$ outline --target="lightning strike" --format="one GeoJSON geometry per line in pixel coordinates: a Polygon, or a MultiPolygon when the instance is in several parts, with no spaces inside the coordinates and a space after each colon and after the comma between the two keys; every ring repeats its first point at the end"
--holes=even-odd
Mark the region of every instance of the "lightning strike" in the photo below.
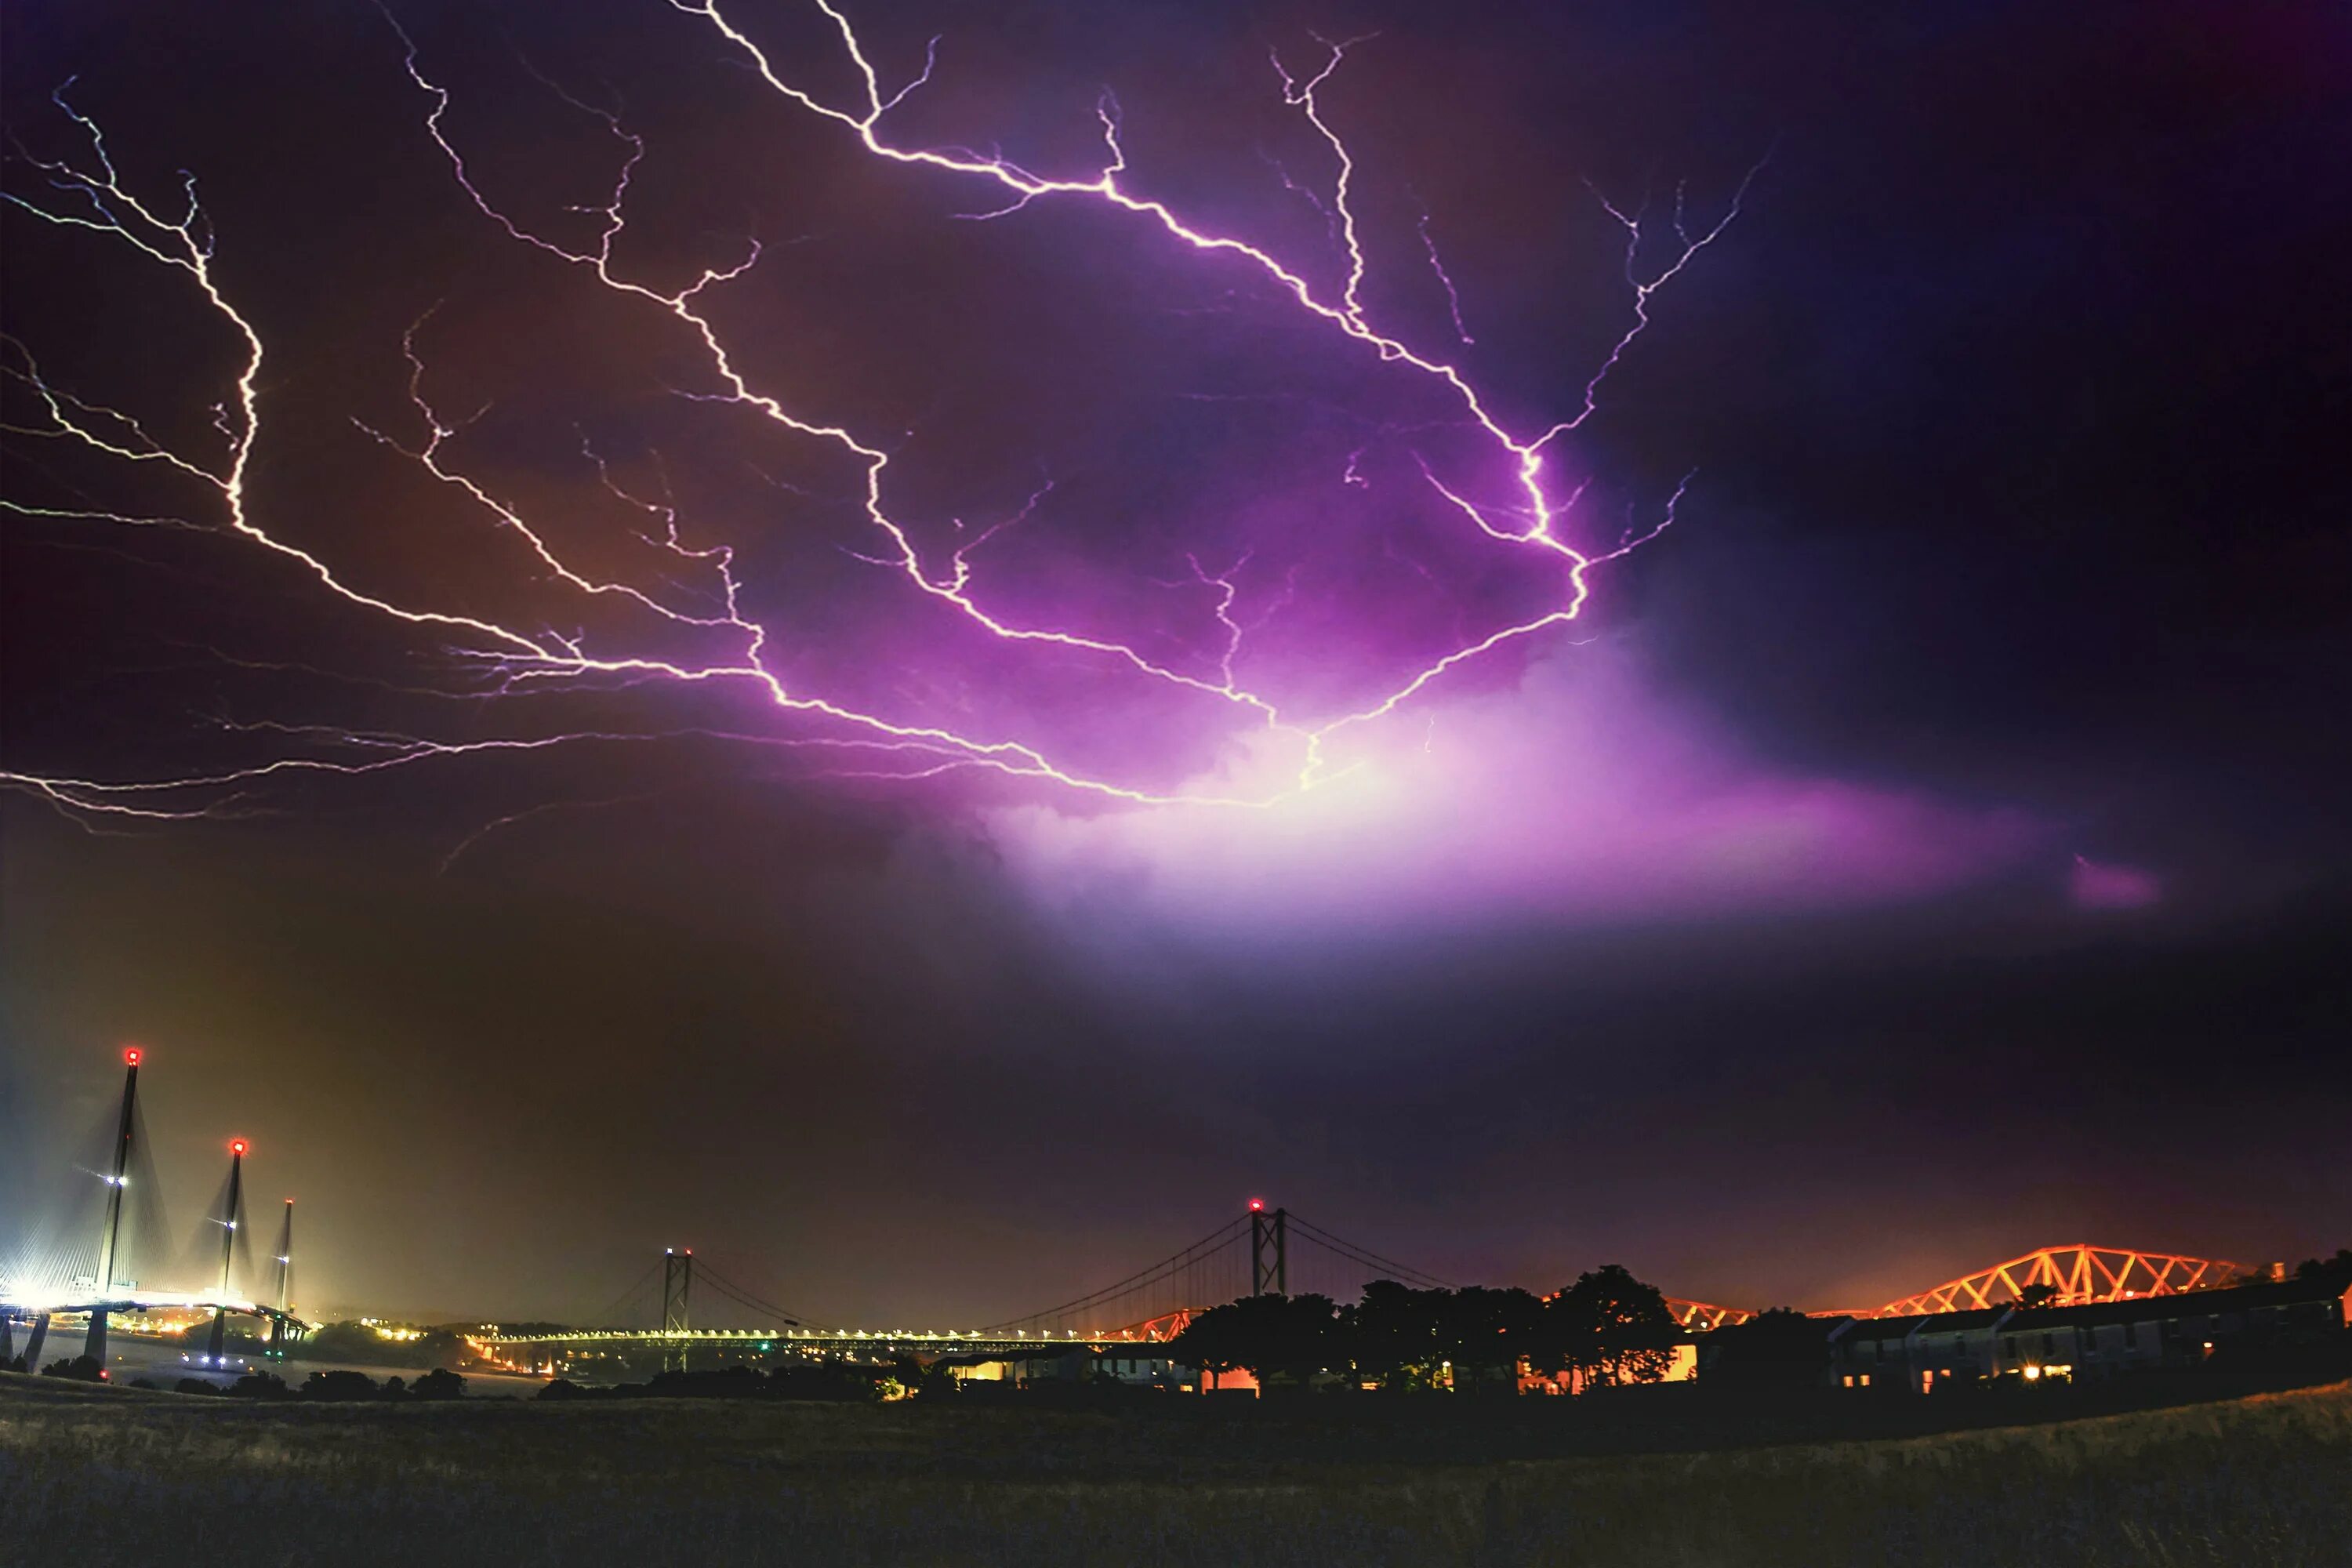
{"type": "MultiPolygon", "coordinates": [[[[589,103],[524,61],[524,68],[572,110],[601,123],[615,159],[601,202],[565,204],[594,230],[588,244],[565,244],[535,229],[487,194],[448,124],[454,95],[430,73],[417,41],[386,7],[402,68],[425,105],[418,125],[468,204],[509,239],[584,275],[630,306],[669,318],[695,349],[709,383],[677,395],[755,415],[784,438],[835,451],[862,474],[858,504],[877,548],[857,557],[895,574],[913,596],[1003,644],[1045,647],[1231,710],[1233,735],[1289,759],[1271,787],[1164,789],[1059,760],[1051,736],[987,730],[800,687],[780,675],[774,655],[796,631],[749,612],[735,543],[692,543],[674,498],[649,499],[623,484],[583,431],[579,452],[604,492],[644,519],[636,537],[663,554],[675,574],[638,583],[577,566],[526,509],[467,469],[463,421],[430,395],[429,310],[401,338],[414,436],[353,420],[360,432],[415,467],[561,589],[694,642],[697,653],[651,652],[616,641],[613,622],[570,633],[375,589],[318,550],[292,542],[256,512],[248,482],[264,448],[263,336],[215,270],[219,239],[190,174],[175,211],[152,204],[126,185],[98,123],[58,90],[53,101],[84,139],[84,156],[24,160],[47,181],[47,196],[0,192],[8,204],[62,231],[92,234],[176,275],[238,346],[231,390],[210,407],[219,451],[177,450],[130,416],[53,384],[22,344],[2,371],[28,392],[42,421],[5,434],[76,444],[119,463],[163,469],[207,500],[219,521],[0,500],[14,514],[55,521],[215,529],[281,558],[350,606],[447,639],[441,655],[488,682],[436,694],[497,700],[571,687],[741,685],[816,729],[779,737],[691,729],[446,739],[266,721],[235,728],[310,742],[310,751],[177,777],[123,781],[6,771],[0,781],[76,817],[178,821],[226,814],[255,787],[289,775],[365,776],[464,756],[682,737],[877,754],[885,766],[824,768],[806,776],[910,781],[975,769],[1125,804],[1265,807],[1325,785],[1364,765],[1328,753],[1339,732],[1387,717],[1460,665],[1577,619],[1590,600],[1589,572],[1654,539],[1673,523],[1688,476],[1650,526],[1629,526],[1607,550],[1578,546],[1563,535],[1585,485],[1554,493],[1547,452],[1596,414],[1603,384],[1650,324],[1652,300],[1734,223],[1763,163],[1749,168],[1715,222],[1694,228],[1677,187],[1666,262],[1643,274],[1644,215],[1592,194],[1626,235],[1622,268],[1633,312],[1566,418],[1533,433],[1512,429],[1463,364],[1411,345],[1404,330],[1373,322],[1363,297],[1373,256],[1354,201],[1365,173],[1322,96],[1365,37],[1327,41],[1312,71],[1296,72],[1271,51],[1276,89],[1331,160],[1328,195],[1266,158],[1281,184],[1314,204],[1345,264],[1335,293],[1252,240],[1204,227],[1136,187],[1115,98],[1097,101],[1103,161],[1088,174],[1042,175],[994,153],[900,143],[883,124],[938,69],[940,39],[930,40],[920,73],[889,91],[846,12],[815,0],[863,90],[846,106],[803,85],[715,0],[670,0],[673,10],[705,25],[789,108],[835,126],[866,158],[968,180],[986,199],[971,220],[1016,224],[1039,202],[1087,203],[1141,226],[1181,254],[1244,268],[1374,373],[1418,377],[1448,399],[1508,478],[1509,504],[1476,500],[1413,451],[1433,500],[1494,542],[1544,556],[1561,582],[1552,606],[1457,642],[1370,700],[1321,713],[1248,681],[1249,639],[1297,603],[1297,567],[1253,615],[1240,613],[1248,549],[1215,573],[1185,550],[1191,578],[1161,585],[1206,601],[1203,646],[1176,655],[1135,640],[1034,623],[1001,606],[973,555],[1046,506],[1056,487],[1048,476],[1017,510],[967,531],[943,559],[927,559],[913,526],[893,507],[890,440],[759,386],[708,306],[760,265],[762,242],[748,235],[736,259],[667,290],[625,271],[619,256],[633,190],[654,151],[617,109],[589,103]]],[[[1460,348],[1475,346],[1423,208],[1416,231],[1460,348]]],[[[491,832],[541,812],[642,797],[535,805],[490,821],[449,851],[443,870],[491,832]]],[[[1348,454],[1342,484],[1370,489],[1361,445],[1348,454]]]]}

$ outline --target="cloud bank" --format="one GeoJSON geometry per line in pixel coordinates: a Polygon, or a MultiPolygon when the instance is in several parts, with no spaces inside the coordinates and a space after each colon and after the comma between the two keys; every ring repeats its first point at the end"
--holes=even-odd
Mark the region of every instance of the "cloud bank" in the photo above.
{"type": "Polygon", "coordinates": [[[2027,812],[1818,773],[1765,758],[1722,720],[1659,695],[1629,652],[1592,643],[1533,664],[1516,689],[1422,705],[1391,719],[1362,766],[1326,787],[1264,810],[1183,808],[1079,816],[1037,803],[992,811],[989,826],[1016,878],[1047,906],[1075,916],[1118,904],[1205,934],[1366,936],[1532,917],[1582,926],[1793,913],[1923,900],[2011,873],[2051,852],[2052,826],[2027,812]]]}

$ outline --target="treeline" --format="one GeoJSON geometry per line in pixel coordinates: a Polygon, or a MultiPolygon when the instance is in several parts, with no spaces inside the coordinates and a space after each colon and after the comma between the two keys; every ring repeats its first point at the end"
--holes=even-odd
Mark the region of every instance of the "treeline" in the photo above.
{"type": "MultiPolygon", "coordinates": [[[[266,1372],[247,1372],[225,1388],[197,1378],[180,1379],[175,1392],[266,1400],[294,1399],[333,1402],[449,1401],[465,1397],[465,1378],[445,1369],[435,1369],[408,1383],[395,1374],[380,1382],[354,1370],[314,1370],[299,1385],[290,1385],[278,1375],[266,1372]]],[[[156,1387],[142,1378],[129,1384],[133,1387],[156,1387]]]]}
{"type": "Polygon", "coordinates": [[[2294,1277],[2299,1280],[2318,1282],[2328,1286],[2337,1292],[2352,1289],[2352,1247],[2340,1248],[2329,1258],[2307,1258],[2298,1265],[2294,1277]]]}
{"type": "MultiPolygon", "coordinates": [[[[329,1401],[404,1400],[446,1401],[464,1397],[466,1379],[446,1369],[435,1369],[409,1383],[395,1374],[380,1383],[360,1372],[339,1369],[312,1371],[299,1385],[289,1385],[283,1378],[265,1371],[248,1371],[226,1386],[196,1376],[178,1379],[175,1393],[268,1400],[297,1399],[329,1401]]],[[[41,1369],[41,1375],[92,1383],[107,1380],[99,1362],[85,1354],[54,1361],[41,1369]]],[[[163,1384],[143,1377],[131,1380],[125,1385],[135,1389],[160,1390],[163,1384]]],[[[0,1370],[26,1371],[22,1356],[0,1366],[0,1370]]]]}
{"type": "Polygon", "coordinates": [[[1246,1369],[1263,1386],[1334,1381],[1388,1389],[1512,1388],[1518,1370],[1573,1379],[1585,1387],[1656,1383],[1670,1370],[1675,1348],[1685,1338],[1657,1288],[1638,1279],[1620,1265],[1590,1271],[1548,1299],[1517,1288],[1412,1289],[1391,1280],[1374,1281],[1356,1303],[1342,1306],[1321,1295],[1247,1297],[1198,1315],[1167,1349],[1176,1363],[1219,1373],[1246,1369]]]}

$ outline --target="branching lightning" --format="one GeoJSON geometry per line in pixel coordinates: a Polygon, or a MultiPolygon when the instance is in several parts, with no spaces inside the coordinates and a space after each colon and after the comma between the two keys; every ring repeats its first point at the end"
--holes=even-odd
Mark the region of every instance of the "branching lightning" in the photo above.
{"type": "MultiPolygon", "coordinates": [[[[830,0],[814,0],[863,89],[846,107],[804,85],[713,0],[669,0],[675,11],[709,30],[790,110],[826,121],[877,163],[920,167],[968,181],[981,196],[968,218],[1013,224],[1038,202],[1092,203],[1206,260],[1240,266],[1375,373],[1420,377],[1453,403],[1508,478],[1509,506],[1476,501],[1421,459],[1429,502],[1508,550],[1528,552],[1561,582],[1550,607],[1458,642],[1371,699],[1318,714],[1243,679],[1244,642],[1291,605],[1297,583],[1249,616],[1237,610],[1250,552],[1214,562],[1186,552],[1191,576],[1164,585],[1202,604],[1204,644],[1179,659],[1146,642],[1032,623],[1003,607],[975,554],[1046,504],[1055,486],[1048,474],[1019,510],[958,530],[953,551],[927,555],[893,505],[888,441],[758,386],[707,303],[761,263],[761,241],[668,292],[625,271],[615,254],[649,145],[615,110],[591,104],[531,69],[571,110],[602,122],[615,157],[604,201],[570,209],[592,220],[593,240],[568,246],[530,226],[486,194],[447,124],[452,101],[407,30],[384,12],[422,110],[417,124],[467,202],[503,235],[685,331],[709,380],[680,395],[757,416],[788,440],[829,447],[862,470],[862,516],[876,542],[866,559],[898,574],[908,594],[1003,644],[1037,644],[1231,710],[1232,733],[1285,759],[1282,779],[1269,789],[1165,788],[1061,760],[1052,735],[985,731],[788,682],[773,656],[794,631],[748,612],[734,545],[689,543],[676,501],[631,490],[583,434],[580,453],[605,493],[646,520],[638,536],[666,557],[672,574],[638,582],[591,572],[569,560],[548,530],[462,463],[457,438],[466,424],[432,399],[425,315],[403,338],[413,429],[358,428],[412,464],[582,603],[602,603],[692,646],[658,654],[445,604],[407,601],[273,528],[253,505],[248,480],[265,451],[262,336],[215,267],[218,241],[191,174],[167,208],[128,189],[100,126],[59,89],[54,100],[86,144],[81,155],[26,160],[47,189],[0,196],[42,222],[126,247],[187,287],[238,344],[239,364],[210,425],[216,450],[178,450],[122,413],[57,386],[20,344],[5,373],[28,391],[40,423],[7,428],[16,437],[78,444],[119,463],[168,470],[196,502],[186,518],[0,501],[12,513],[57,521],[213,529],[281,558],[352,608],[426,632],[480,681],[457,695],[492,700],[571,685],[742,685],[802,722],[782,736],[680,728],[446,741],[308,725],[246,725],[310,747],[244,767],[131,781],[0,772],[0,781],[81,819],[176,819],[225,815],[276,777],[373,774],[457,756],[698,736],[731,743],[805,747],[872,762],[824,770],[831,777],[916,779],[975,769],[1128,804],[1265,806],[1320,787],[1349,771],[1328,745],[1341,731],[1385,718],[1465,662],[1579,618],[1589,601],[1591,574],[1669,527],[1688,479],[1655,518],[1601,549],[1567,537],[1583,487],[1555,488],[1550,454],[1599,409],[1603,384],[1650,323],[1653,299],[1727,229],[1762,164],[1749,170],[1713,223],[1694,226],[1676,190],[1665,265],[1642,272],[1646,215],[1596,198],[1623,231],[1633,318],[1587,381],[1574,412],[1539,431],[1512,429],[1465,367],[1370,320],[1364,296],[1371,263],[1356,197],[1365,174],[1323,95],[1361,38],[1325,42],[1310,71],[1271,58],[1276,89],[1330,157],[1328,191],[1278,178],[1316,204],[1346,262],[1336,294],[1252,240],[1202,227],[1135,186],[1113,98],[1097,105],[1103,161],[1086,175],[1041,175],[995,153],[900,144],[884,124],[935,71],[936,38],[919,75],[888,91],[857,29],[830,0]]],[[[1446,302],[1448,334],[1462,350],[1474,345],[1454,279],[1440,258],[1424,208],[1416,233],[1446,302]]],[[[484,835],[543,809],[538,805],[492,821],[449,855],[454,861],[484,835]]],[[[1343,482],[1365,487],[1361,448],[1349,456],[1343,482]]]]}

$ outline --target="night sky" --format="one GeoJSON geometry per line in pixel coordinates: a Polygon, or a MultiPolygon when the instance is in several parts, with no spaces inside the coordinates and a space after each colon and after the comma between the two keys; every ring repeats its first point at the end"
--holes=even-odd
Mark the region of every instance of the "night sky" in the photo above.
{"type": "MultiPolygon", "coordinates": [[[[1828,1307],[1881,1301],[2041,1245],[2084,1241],[2265,1262],[2352,1241],[2352,816],[2344,809],[2352,677],[2351,23],[2326,5],[893,5],[845,11],[886,97],[937,62],[873,135],[1053,181],[1094,181],[1118,136],[1118,190],[1275,259],[1307,291],[1098,198],[891,161],[761,78],[714,19],[656,1],[186,7],[33,4],[0,17],[8,135],[0,640],[0,1191],[30,1214],[111,1102],[122,1042],[152,1052],[142,1089],[175,1216],[200,1209],[223,1139],[247,1135],[257,1197],[299,1197],[301,1305],[436,1315],[593,1316],[668,1245],[691,1245],[820,1321],[982,1323],[1049,1304],[1167,1254],[1261,1194],[1444,1278],[1550,1288],[1608,1260],[1692,1299],[1828,1307]],[[125,192],[175,224],[194,171],[214,286],[89,225],[115,219],[69,79],[125,192]],[[1704,237],[1528,490],[1439,364],[1517,442],[1570,419],[1638,316],[1615,207],[1643,283],[1704,237]],[[726,388],[693,311],[753,393],[880,456],[782,425],[726,388]],[[241,318],[266,345],[243,424],[241,318]]],[[[793,0],[724,0],[778,80],[856,119],[866,87],[825,12],[793,0]]]]}

